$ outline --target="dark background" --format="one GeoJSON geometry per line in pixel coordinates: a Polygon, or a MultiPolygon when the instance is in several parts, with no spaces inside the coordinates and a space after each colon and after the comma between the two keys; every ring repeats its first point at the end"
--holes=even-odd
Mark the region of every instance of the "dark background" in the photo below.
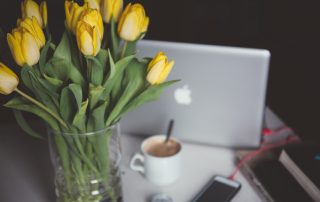
{"type": "MultiPolygon", "coordinates": [[[[305,139],[319,140],[318,128],[320,96],[320,81],[318,71],[320,67],[320,38],[320,11],[320,2],[316,0],[308,0],[302,1],[292,0],[184,0],[144,0],[143,3],[151,20],[149,31],[146,37],[148,39],[198,43],[218,45],[227,45],[270,49],[272,55],[267,96],[267,103],[276,113],[305,139]]],[[[9,0],[1,3],[0,12],[0,26],[3,30],[5,36],[15,25],[16,20],[20,15],[20,0],[9,0]]],[[[64,0],[49,1],[48,2],[50,28],[56,41],[60,38],[63,30],[64,12],[64,0]]],[[[0,58],[11,67],[15,67],[4,38],[1,42],[0,58]]],[[[0,122],[13,122],[14,118],[9,110],[0,107],[0,122]]],[[[0,95],[0,105],[8,100],[9,96],[0,95]]]]}

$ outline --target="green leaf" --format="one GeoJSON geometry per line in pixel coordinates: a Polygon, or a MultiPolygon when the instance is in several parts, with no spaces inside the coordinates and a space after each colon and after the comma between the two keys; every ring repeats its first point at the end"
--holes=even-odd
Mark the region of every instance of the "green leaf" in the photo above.
{"type": "Polygon", "coordinates": [[[75,98],[72,92],[69,88],[70,87],[66,87],[62,89],[60,97],[60,103],[59,107],[60,111],[60,114],[63,119],[69,123],[73,121],[74,116],[78,110],[77,111],[76,105],[75,98]]]}
{"type": "Polygon", "coordinates": [[[125,114],[126,113],[135,109],[145,103],[148,102],[156,100],[159,98],[164,89],[173,84],[179,81],[180,80],[173,80],[157,85],[152,85],[150,86],[140,94],[124,107],[121,113],[118,117],[119,118],[125,114]]]}
{"type": "Polygon", "coordinates": [[[100,50],[97,56],[95,57],[98,59],[102,65],[104,72],[104,76],[106,72],[106,68],[107,64],[109,58],[108,51],[104,49],[100,49],[100,50]]]}
{"type": "Polygon", "coordinates": [[[59,129],[59,125],[55,119],[49,114],[35,105],[31,103],[25,99],[21,97],[16,97],[12,99],[3,106],[14,109],[28,112],[32,113],[41,118],[50,125],[50,127],[54,130],[58,131],[59,129]]]}
{"type": "Polygon", "coordinates": [[[48,92],[52,95],[54,95],[54,97],[59,97],[59,94],[58,96],[57,92],[60,86],[55,86],[57,85],[53,84],[46,79],[40,78],[42,77],[37,77],[38,82],[44,87],[47,91],[48,92]]]}
{"type": "Polygon", "coordinates": [[[57,47],[55,51],[51,60],[46,64],[46,68],[45,70],[48,75],[63,81],[70,79],[75,83],[80,84],[78,85],[84,86],[85,81],[79,69],[80,69],[80,65],[79,61],[74,61],[75,58],[79,59],[76,54],[77,53],[76,48],[71,46],[76,42],[71,40],[73,38],[68,36],[68,31],[65,31],[60,42],[57,47]]]}
{"type": "Polygon", "coordinates": [[[117,81],[122,79],[121,77],[124,70],[128,67],[131,62],[135,57],[136,56],[132,55],[124,58],[118,61],[115,65],[115,70],[116,68],[115,74],[111,79],[109,75],[109,77],[104,83],[103,87],[107,90],[106,91],[107,94],[110,93],[114,86],[117,81]]]}
{"type": "Polygon", "coordinates": [[[114,101],[112,102],[116,102],[119,98],[123,90],[124,88],[125,90],[125,86],[122,85],[124,78],[124,73],[121,74],[116,77],[119,78],[115,80],[113,87],[111,91],[110,99],[114,101]]]}
{"type": "Polygon", "coordinates": [[[85,132],[86,130],[86,118],[87,120],[86,112],[88,105],[88,100],[86,100],[86,101],[82,103],[81,107],[77,114],[76,114],[74,119],[72,123],[74,126],[78,128],[81,132],[85,132]]]}
{"type": "Polygon", "coordinates": [[[67,81],[69,78],[69,64],[66,60],[59,58],[53,58],[46,64],[45,73],[48,75],[53,78],[55,78],[62,81],[67,81]]]}
{"type": "Polygon", "coordinates": [[[55,86],[55,91],[57,91],[63,84],[64,83],[60,80],[49,76],[45,74],[43,74],[43,76],[48,82],[54,86],[55,86]]]}
{"type": "Polygon", "coordinates": [[[35,73],[35,69],[29,67],[29,66],[25,65],[21,71],[21,79],[24,85],[30,90],[31,90],[38,100],[40,100],[45,103],[43,104],[47,104],[51,107],[49,108],[55,109],[57,105],[58,94],[56,93],[55,93],[57,89],[54,85],[41,78],[35,73]]]}
{"type": "Polygon", "coordinates": [[[29,73],[30,79],[34,90],[33,92],[40,101],[54,112],[57,112],[57,108],[59,104],[58,101],[58,94],[53,92],[48,91],[39,81],[37,76],[31,71],[27,72],[29,73]]]}
{"type": "Polygon", "coordinates": [[[130,64],[130,68],[127,68],[126,71],[127,82],[126,86],[119,99],[120,100],[114,101],[115,100],[112,101],[116,103],[110,114],[107,120],[106,125],[107,126],[115,122],[117,117],[118,117],[125,106],[135,95],[141,91],[144,86],[145,82],[145,78],[146,64],[142,63],[135,59],[130,64]]]}
{"type": "Polygon", "coordinates": [[[47,55],[50,47],[51,39],[47,41],[45,45],[41,51],[39,62],[39,68],[42,75],[44,74],[45,64],[46,66],[47,55]]]}
{"type": "Polygon", "coordinates": [[[135,55],[136,53],[136,45],[139,40],[135,40],[137,41],[127,42],[126,52],[125,50],[125,52],[124,56],[135,55]]]}
{"type": "Polygon", "coordinates": [[[66,30],[66,34],[69,40],[71,53],[70,52],[72,64],[73,63],[75,66],[76,67],[81,71],[81,64],[80,59],[81,61],[80,57],[82,57],[81,53],[78,47],[76,39],[72,33],[68,30],[66,30]]]}
{"type": "Polygon", "coordinates": [[[88,131],[95,131],[100,130],[105,128],[105,113],[108,103],[107,101],[106,101],[101,104],[101,105],[94,109],[91,113],[88,121],[88,125],[87,127],[88,131]]]}
{"type": "Polygon", "coordinates": [[[108,50],[109,58],[110,68],[109,79],[112,79],[114,76],[116,71],[116,67],[113,59],[111,55],[110,50],[108,50]]]}
{"type": "Polygon", "coordinates": [[[94,84],[95,85],[101,85],[101,84],[103,80],[104,75],[103,74],[103,67],[99,60],[97,58],[90,56],[86,56],[88,66],[90,73],[90,83],[94,84]]]}
{"type": "Polygon", "coordinates": [[[82,86],[82,87],[85,86],[85,80],[80,72],[75,66],[70,63],[69,64],[70,71],[69,73],[69,77],[73,82],[82,86]]]}
{"type": "Polygon", "coordinates": [[[90,85],[89,90],[89,106],[90,110],[92,110],[100,100],[106,100],[107,98],[107,94],[105,92],[105,88],[101,86],[96,86],[90,85]]]}
{"type": "Polygon", "coordinates": [[[80,85],[74,84],[70,84],[69,87],[70,90],[73,94],[77,104],[78,110],[80,110],[83,96],[82,93],[82,89],[80,85]]]}
{"type": "Polygon", "coordinates": [[[27,88],[33,92],[34,92],[33,86],[30,78],[29,71],[33,71],[32,70],[28,65],[24,65],[20,73],[21,79],[23,83],[27,88]]]}
{"type": "Polygon", "coordinates": [[[70,61],[72,61],[70,43],[67,31],[66,30],[62,36],[61,40],[56,49],[53,56],[54,58],[58,58],[70,61]]]}
{"type": "Polygon", "coordinates": [[[84,86],[85,82],[85,81],[82,75],[78,69],[74,66],[70,60],[63,59],[59,58],[53,58],[47,63],[45,72],[51,77],[58,79],[62,81],[66,81],[69,79],[73,81],[73,82],[82,86],[84,86]]]}
{"type": "Polygon", "coordinates": [[[114,58],[117,58],[119,53],[119,40],[120,42],[118,35],[117,37],[116,25],[115,21],[112,17],[111,24],[111,42],[112,54],[114,58]]]}
{"type": "Polygon", "coordinates": [[[39,76],[34,72],[36,71],[28,66],[24,66],[22,70],[21,71],[21,79],[24,84],[28,89],[32,91],[36,98],[44,104],[48,106],[51,110],[56,112],[57,110],[57,94],[52,93],[48,93],[48,92],[41,82],[38,80],[39,76]]]}
{"type": "Polygon", "coordinates": [[[44,138],[39,133],[35,132],[27,122],[23,116],[21,111],[17,110],[13,110],[14,115],[16,120],[18,124],[25,132],[31,136],[36,138],[41,139],[43,140],[44,138]]]}

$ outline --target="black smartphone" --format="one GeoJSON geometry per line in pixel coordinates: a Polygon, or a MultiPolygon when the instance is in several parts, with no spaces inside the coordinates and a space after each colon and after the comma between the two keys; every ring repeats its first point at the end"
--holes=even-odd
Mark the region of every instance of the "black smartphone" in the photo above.
{"type": "Polygon", "coordinates": [[[200,192],[192,201],[193,202],[229,202],[241,188],[241,184],[238,182],[227,178],[222,176],[215,176],[200,192]]]}

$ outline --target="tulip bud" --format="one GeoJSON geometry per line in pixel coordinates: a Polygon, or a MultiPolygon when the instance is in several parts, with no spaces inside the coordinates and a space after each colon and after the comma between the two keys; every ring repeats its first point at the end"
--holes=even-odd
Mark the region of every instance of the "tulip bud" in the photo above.
{"type": "Polygon", "coordinates": [[[28,18],[26,18],[23,20],[18,20],[18,26],[23,28],[27,30],[27,31],[33,35],[36,40],[39,47],[42,48],[45,44],[45,36],[43,31],[37,21],[35,17],[32,17],[32,19],[28,18]]]}
{"type": "Polygon", "coordinates": [[[167,57],[163,52],[159,52],[152,60],[149,64],[148,66],[147,73],[147,81],[152,85],[159,84],[164,82],[168,76],[174,64],[174,62],[173,60],[169,62],[167,57]]]}
{"type": "Polygon", "coordinates": [[[101,40],[98,28],[99,27],[93,26],[83,21],[79,21],[77,28],[76,35],[77,43],[80,50],[84,55],[89,56],[96,56],[100,50],[101,42],[101,40]]]}
{"type": "Polygon", "coordinates": [[[18,86],[19,82],[18,76],[9,68],[4,64],[2,63],[0,63],[0,94],[2,94],[7,95],[12,93],[17,87],[18,86]]]}
{"type": "Polygon", "coordinates": [[[84,0],[85,3],[87,3],[89,8],[94,9],[98,9],[96,10],[100,11],[100,0],[84,0]]]}
{"type": "Polygon", "coordinates": [[[32,0],[24,0],[22,3],[21,1],[22,18],[24,19],[30,17],[28,18],[32,18],[34,16],[37,20],[40,26],[40,27],[44,28],[46,26],[47,22],[47,11],[46,2],[42,2],[40,6],[34,1],[32,0]]]}
{"type": "Polygon", "coordinates": [[[41,2],[40,7],[40,12],[42,17],[43,23],[43,27],[46,27],[47,25],[48,17],[47,10],[47,6],[46,1],[42,1],[44,2],[41,2]]]}
{"type": "Polygon", "coordinates": [[[102,0],[101,3],[101,9],[100,11],[102,15],[104,23],[110,23],[112,17],[116,22],[118,21],[123,8],[123,0],[102,0]]]}
{"type": "Polygon", "coordinates": [[[16,62],[19,66],[23,66],[25,64],[29,64],[27,65],[31,66],[35,64],[39,61],[40,55],[40,47],[37,40],[34,35],[33,35],[24,28],[20,27],[13,30],[12,33],[8,33],[7,36],[7,40],[12,54],[16,62]]]}
{"type": "Polygon", "coordinates": [[[121,16],[118,27],[118,32],[120,36],[123,40],[130,41],[134,41],[138,39],[141,35],[142,34],[147,31],[148,26],[149,22],[149,18],[145,15],[145,11],[142,5],[137,3],[133,5],[129,4],[128,4],[123,13],[121,16]]]}
{"type": "Polygon", "coordinates": [[[104,38],[103,37],[104,29],[102,18],[100,13],[95,9],[86,8],[82,13],[79,21],[82,21],[88,24],[92,27],[96,27],[98,31],[100,39],[104,38]]]}
{"type": "Polygon", "coordinates": [[[86,3],[84,6],[80,6],[76,3],[72,1],[65,1],[65,8],[66,20],[66,24],[69,30],[71,30],[74,34],[76,33],[77,25],[78,22],[83,11],[88,8],[88,5],[86,3]]]}

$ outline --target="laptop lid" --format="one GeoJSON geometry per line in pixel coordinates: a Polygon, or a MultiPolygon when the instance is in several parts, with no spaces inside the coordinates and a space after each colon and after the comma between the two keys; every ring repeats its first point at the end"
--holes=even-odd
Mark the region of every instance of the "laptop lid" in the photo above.
{"type": "Polygon", "coordinates": [[[127,114],[121,121],[122,132],[143,135],[164,134],[170,119],[176,120],[172,135],[182,140],[191,142],[232,147],[259,147],[263,117],[270,53],[266,50],[206,45],[142,40],[137,47],[139,57],[153,57],[159,51],[164,51],[170,59],[175,59],[175,66],[167,80],[180,79],[182,80],[166,89],[159,100],[144,105],[134,111],[127,114]]]}

